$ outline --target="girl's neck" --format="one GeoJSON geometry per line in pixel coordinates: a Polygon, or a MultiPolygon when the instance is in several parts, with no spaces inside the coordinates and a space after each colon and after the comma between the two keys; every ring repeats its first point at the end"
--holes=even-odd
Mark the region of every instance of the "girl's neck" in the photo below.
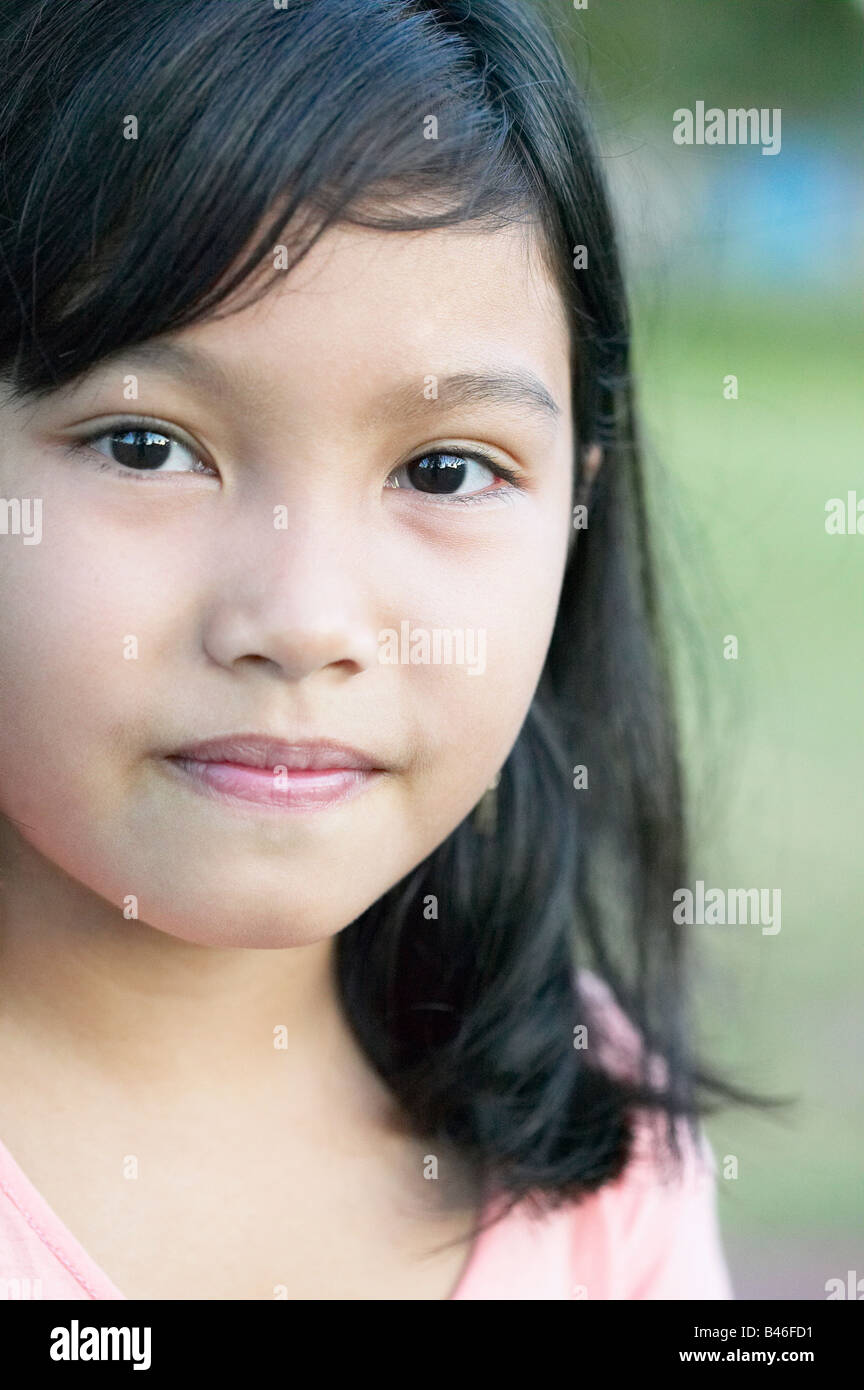
{"type": "Polygon", "coordinates": [[[3,870],[0,895],[0,1041],[49,1059],[53,1068],[65,1067],[122,1087],[126,1094],[159,1092],[165,1104],[197,1087],[224,1093],[226,1103],[267,1090],[332,1094],[334,1101],[385,1121],[390,1108],[389,1093],[362,1054],[344,1017],[333,978],[333,939],[281,950],[217,948],[182,941],[139,920],[126,920],[118,909],[73,880],[6,827],[0,841],[3,870]]]}

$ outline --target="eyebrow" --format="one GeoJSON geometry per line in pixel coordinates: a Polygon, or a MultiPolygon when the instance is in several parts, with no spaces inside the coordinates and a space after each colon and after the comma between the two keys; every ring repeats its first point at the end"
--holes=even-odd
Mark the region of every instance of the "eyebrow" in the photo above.
{"type": "MultiPolygon", "coordinates": [[[[451,373],[442,377],[431,375],[438,395],[430,400],[424,393],[424,384],[413,380],[401,383],[378,398],[374,410],[375,419],[386,419],[397,413],[402,416],[427,416],[430,408],[442,400],[449,408],[487,403],[512,406],[527,410],[549,423],[560,420],[562,410],[540,378],[528,369],[520,367],[501,367],[451,373]]],[[[191,387],[222,397],[246,388],[253,396],[261,387],[260,376],[247,366],[227,368],[210,354],[178,343],[154,339],[111,354],[69,385],[66,390],[75,390],[95,376],[115,366],[130,368],[141,365],[174,374],[191,387]]]]}
{"type": "MultiPolygon", "coordinates": [[[[455,408],[477,404],[509,405],[529,411],[548,423],[558,421],[563,412],[543,383],[535,374],[524,368],[501,368],[482,371],[462,371],[435,379],[438,401],[455,408]]],[[[412,381],[392,389],[379,399],[376,414],[385,415],[397,413],[404,417],[426,415],[436,399],[428,400],[423,391],[412,381]]]]}

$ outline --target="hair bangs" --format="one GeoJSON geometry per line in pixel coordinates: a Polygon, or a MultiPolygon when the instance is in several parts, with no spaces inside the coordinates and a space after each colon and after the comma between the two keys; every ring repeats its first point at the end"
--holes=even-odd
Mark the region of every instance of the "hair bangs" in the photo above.
{"type": "MultiPolygon", "coordinates": [[[[221,0],[159,1],[124,11],[122,27],[103,0],[53,10],[50,48],[34,30],[4,34],[4,66],[21,101],[48,76],[41,68],[60,49],[68,60],[51,75],[53,106],[26,111],[32,155],[7,172],[5,191],[7,215],[19,208],[14,246],[3,259],[10,305],[0,336],[0,363],[15,361],[9,376],[14,393],[39,397],[65,384],[122,348],[204,320],[272,261],[273,272],[245,305],[256,300],[301,260],[329,225],[342,221],[384,230],[419,230],[471,221],[493,229],[525,215],[543,225],[508,107],[499,100],[481,55],[457,29],[444,27],[426,5],[381,0],[290,3],[284,10],[221,0]],[[128,111],[115,100],[120,73],[128,111]]],[[[0,102],[0,130],[22,112],[0,102]]]]}

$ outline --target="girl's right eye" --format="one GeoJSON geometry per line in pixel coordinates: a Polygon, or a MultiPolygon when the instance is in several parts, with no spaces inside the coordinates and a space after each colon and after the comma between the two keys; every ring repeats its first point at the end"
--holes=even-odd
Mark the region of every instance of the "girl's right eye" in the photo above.
{"type": "Polygon", "coordinates": [[[127,476],[172,473],[203,473],[209,476],[217,476],[216,471],[196,454],[192,446],[171,432],[151,422],[123,421],[116,426],[79,438],[70,447],[69,453],[76,453],[85,448],[92,448],[95,452],[104,453],[111,462],[100,466],[108,469],[113,462],[115,474],[127,476]],[[187,465],[178,454],[178,450],[186,457],[187,465]]]}

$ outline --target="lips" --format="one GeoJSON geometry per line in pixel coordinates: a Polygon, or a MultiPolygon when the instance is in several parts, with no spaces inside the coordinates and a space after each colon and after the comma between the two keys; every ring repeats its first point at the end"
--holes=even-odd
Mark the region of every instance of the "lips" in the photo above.
{"type": "Polygon", "coordinates": [[[172,752],[168,757],[205,763],[228,763],[260,769],[272,769],[283,767],[290,771],[322,771],[336,769],[349,769],[371,771],[381,769],[381,764],[372,757],[351,746],[328,739],[290,743],[279,739],[253,734],[238,734],[187,745],[172,752]]]}
{"type": "Polygon", "coordinates": [[[328,739],[291,742],[255,733],[238,733],[186,745],[162,756],[164,766],[187,787],[230,808],[255,805],[263,812],[286,811],[309,812],[331,808],[358,795],[383,777],[385,770],[375,757],[348,745],[328,739]]]}

